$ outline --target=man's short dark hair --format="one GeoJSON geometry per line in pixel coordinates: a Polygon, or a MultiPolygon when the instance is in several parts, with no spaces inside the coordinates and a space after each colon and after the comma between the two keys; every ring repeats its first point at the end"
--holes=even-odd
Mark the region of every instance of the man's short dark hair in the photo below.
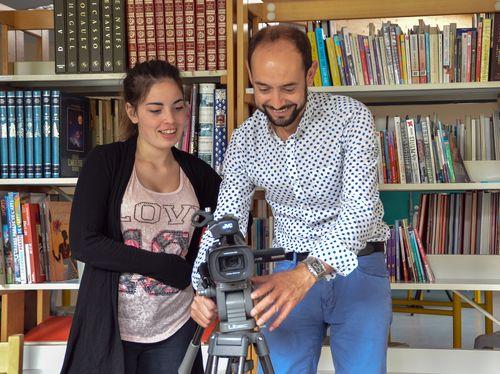
{"type": "Polygon", "coordinates": [[[250,41],[248,49],[248,64],[251,69],[251,59],[254,52],[257,47],[262,44],[275,42],[279,40],[286,40],[292,43],[301,55],[304,67],[306,72],[308,71],[312,64],[311,47],[307,35],[302,31],[295,27],[288,25],[278,25],[276,26],[269,26],[258,31],[250,41]]]}

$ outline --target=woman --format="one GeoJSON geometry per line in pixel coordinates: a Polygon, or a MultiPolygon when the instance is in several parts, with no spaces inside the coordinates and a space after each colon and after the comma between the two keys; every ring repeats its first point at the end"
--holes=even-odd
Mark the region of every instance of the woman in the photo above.
{"type": "MultiPolygon", "coordinates": [[[[191,226],[191,216],[197,209],[209,207],[214,211],[220,181],[219,177],[207,164],[195,157],[173,147],[181,139],[187,115],[179,73],[176,68],[163,61],[151,61],[136,65],[127,75],[123,83],[124,99],[126,104],[125,141],[97,147],[90,153],[80,174],[73,201],[70,226],[70,240],[74,256],[85,265],[62,373],[123,374],[176,373],[196,326],[189,316],[193,292],[190,284],[191,268],[197,253],[201,229],[191,226]]],[[[201,355],[198,355],[193,372],[202,371],[201,355]]]]}

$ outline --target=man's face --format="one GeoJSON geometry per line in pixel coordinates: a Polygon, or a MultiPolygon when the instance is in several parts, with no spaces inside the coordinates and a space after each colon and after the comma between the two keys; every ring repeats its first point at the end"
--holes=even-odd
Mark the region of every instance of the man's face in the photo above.
{"type": "Polygon", "coordinates": [[[265,113],[272,125],[284,129],[289,133],[293,133],[298,125],[305,109],[307,94],[307,86],[311,84],[315,69],[315,65],[306,73],[300,53],[291,42],[284,40],[279,40],[275,42],[262,44],[255,49],[251,63],[250,76],[254,89],[255,106],[265,113]]]}

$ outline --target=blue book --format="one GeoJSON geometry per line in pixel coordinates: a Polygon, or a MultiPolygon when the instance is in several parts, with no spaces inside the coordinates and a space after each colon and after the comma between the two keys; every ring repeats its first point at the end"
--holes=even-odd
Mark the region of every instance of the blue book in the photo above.
{"type": "Polygon", "coordinates": [[[8,133],[7,110],[7,106],[6,91],[0,91],[0,175],[2,179],[8,178],[8,133]]]}
{"type": "Polygon", "coordinates": [[[33,123],[34,163],[34,172],[35,178],[42,178],[42,114],[41,95],[41,91],[33,91],[33,123]]]}
{"type": "Polygon", "coordinates": [[[430,80],[431,75],[430,74],[431,67],[430,58],[430,36],[429,32],[426,31],[425,34],[425,39],[426,59],[426,67],[427,83],[431,83],[430,80]]]}
{"type": "Polygon", "coordinates": [[[16,129],[15,106],[15,91],[7,91],[7,111],[8,133],[9,169],[9,178],[17,178],[17,161],[16,138],[16,129]]]}
{"type": "Polygon", "coordinates": [[[214,166],[215,171],[220,174],[222,170],[223,161],[227,146],[227,106],[226,89],[215,89],[214,108],[214,121],[215,125],[214,130],[214,140],[213,144],[214,166]]]}
{"type": "Polygon", "coordinates": [[[34,178],[34,148],[33,139],[34,135],[33,128],[33,100],[32,91],[24,91],[24,111],[25,129],[25,133],[26,161],[26,178],[34,178]]]}
{"type": "Polygon", "coordinates": [[[315,33],[318,52],[318,57],[322,86],[332,86],[332,81],[330,76],[329,65],[326,50],[324,34],[323,30],[318,24],[315,30],[315,33]]]}
{"type": "Polygon", "coordinates": [[[11,244],[11,248],[14,268],[14,284],[21,284],[21,276],[19,255],[18,246],[17,233],[15,220],[14,205],[14,201],[13,196],[11,191],[4,196],[5,201],[6,209],[7,224],[9,225],[9,240],[11,244]]]}
{"type": "Polygon", "coordinates": [[[60,105],[60,91],[54,90],[56,91],[52,91],[52,104],[51,108],[52,118],[51,117],[52,123],[51,133],[52,145],[52,177],[57,179],[60,175],[59,150],[60,130],[60,119],[59,115],[60,105]]]}
{"type": "Polygon", "coordinates": [[[15,91],[16,100],[15,98],[16,110],[16,127],[17,149],[17,168],[18,178],[25,178],[26,176],[25,167],[26,169],[25,154],[25,145],[24,122],[24,95],[23,91],[15,91]]]}
{"type": "Polygon", "coordinates": [[[50,178],[51,176],[52,163],[51,156],[51,100],[50,91],[45,91],[45,89],[42,93],[42,145],[43,155],[42,159],[43,169],[43,178],[50,178]]]}

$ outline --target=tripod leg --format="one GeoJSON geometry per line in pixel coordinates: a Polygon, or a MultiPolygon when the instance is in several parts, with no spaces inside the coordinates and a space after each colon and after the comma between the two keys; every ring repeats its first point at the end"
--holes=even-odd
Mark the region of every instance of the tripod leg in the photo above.
{"type": "Polygon", "coordinates": [[[246,361],[246,356],[240,356],[239,358],[238,365],[238,369],[237,374],[244,374],[245,363],[246,361]]]}
{"type": "Polygon", "coordinates": [[[213,365],[214,357],[214,356],[209,354],[207,360],[207,366],[206,364],[205,374],[211,374],[212,370],[211,370],[213,365]]]}
{"type": "Polygon", "coordinates": [[[260,361],[263,371],[264,374],[274,374],[274,371],[271,360],[269,355],[265,355],[260,357],[259,356],[260,361]]]}
{"type": "Polygon", "coordinates": [[[217,356],[215,356],[213,361],[213,365],[212,369],[211,374],[217,374],[218,364],[219,357],[217,356]]]}

